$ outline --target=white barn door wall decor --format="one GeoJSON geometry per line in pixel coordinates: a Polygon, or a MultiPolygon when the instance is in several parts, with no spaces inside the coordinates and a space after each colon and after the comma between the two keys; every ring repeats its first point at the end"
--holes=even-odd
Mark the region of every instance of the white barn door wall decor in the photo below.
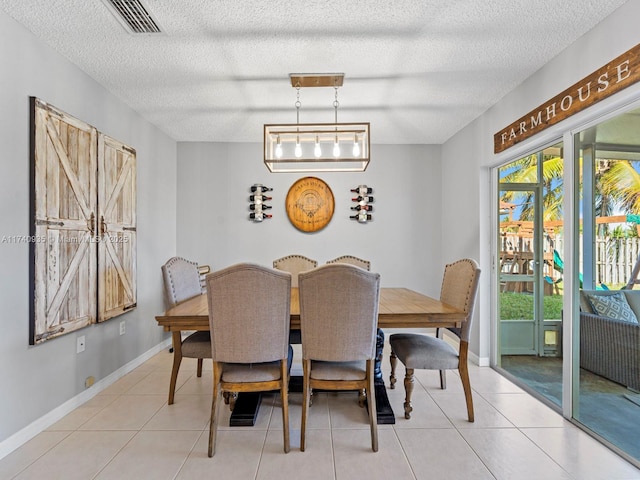
{"type": "Polygon", "coordinates": [[[98,245],[98,323],[135,308],[136,304],[136,154],[134,150],[105,135],[98,135],[98,216],[100,241],[98,245]]]}
{"type": "Polygon", "coordinates": [[[33,289],[30,343],[34,344],[82,328],[96,321],[95,301],[96,293],[96,243],[92,241],[95,230],[96,201],[97,131],[93,128],[35,99],[32,146],[34,157],[31,164],[32,172],[32,185],[34,189],[30,243],[33,289]]]}
{"type": "Polygon", "coordinates": [[[30,270],[31,292],[30,344],[36,344],[115,316],[136,306],[135,250],[136,246],[135,201],[136,196],[135,151],[106,137],[91,126],[35,98],[31,98],[31,147],[32,151],[31,180],[30,270]]]}

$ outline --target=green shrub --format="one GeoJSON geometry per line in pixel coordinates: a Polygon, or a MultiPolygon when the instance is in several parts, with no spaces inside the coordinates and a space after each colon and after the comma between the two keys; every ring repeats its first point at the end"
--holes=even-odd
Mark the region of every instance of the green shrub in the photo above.
{"type": "MultiPolygon", "coordinates": [[[[500,294],[500,318],[506,320],[516,319],[533,320],[533,295],[519,293],[505,292],[500,294]]],[[[552,295],[550,296],[544,296],[544,319],[551,320],[557,320],[561,318],[562,304],[564,298],[560,295],[552,295]]]]}

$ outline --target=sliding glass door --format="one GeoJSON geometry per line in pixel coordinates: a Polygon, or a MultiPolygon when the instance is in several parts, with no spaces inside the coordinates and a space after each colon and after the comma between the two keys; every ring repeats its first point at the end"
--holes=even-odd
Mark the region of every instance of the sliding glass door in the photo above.
{"type": "Polygon", "coordinates": [[[579,311],[573,327],[577,330],[574,360],[580,373],[574,376],[573,395],[573,418],[587,428],[636,461],[640,460],[640,332],[636,314],[640,314],[640,288],[636,283],[640,267],[640,108],[616,115],[581,131],[574,136],[575,157],[579,162],[579,173],[576,188],[580,213],[580,229],[576,243],[579,249],[579,311]]]}

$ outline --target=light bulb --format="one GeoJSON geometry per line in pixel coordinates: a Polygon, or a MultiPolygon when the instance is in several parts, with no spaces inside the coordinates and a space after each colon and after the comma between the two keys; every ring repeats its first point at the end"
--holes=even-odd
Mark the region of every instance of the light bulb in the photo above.
{"type": "Polygon", "coordinates": [[[299,137],[297,137],[296,144],[294,152],[296,158],[300,158],[302,155],[302,149],[300,144],[299,137]]]}
{"type": "Polygon", "coordinates": [[[336,137],[335,142],[333,148],[333,156],[337,158],[340,156],[340,149],[337,136],[336,137]]]}
{"type": "Polygon", "coordinates": [[[281,158],[283,153],[282,148],[280,141],[280,137],[278,135],[277,139],[277,143],[275,151],[275,154],[277,158],[281,158]]]}
{"type": "Polygon", "coordinates": [[[315,146],[314,150],[314,154],[316,158],[320,158],[322,154],[322,153],[319,141],[319,137],[317,135],[316,138],[315,146]]]}
{"type": "Polygon", "coordinates": [[[357,135],[355,135],[354,138],[353,150],[352,152],[354,157],[359,157],[360,155],[360,147],[357,139],[357,135]]]}

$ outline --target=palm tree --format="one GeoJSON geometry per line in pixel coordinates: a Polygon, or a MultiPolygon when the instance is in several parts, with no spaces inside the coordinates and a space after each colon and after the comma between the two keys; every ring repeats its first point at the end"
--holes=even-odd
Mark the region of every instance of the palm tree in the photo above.
{"type": "Polygon", "coordinates": [[[603,196],[607,196],[611,198],[617,206],[628,214],[640,214],[640,175],[629,160],[619,160],[611,162],[611,166],[602,174],[600,184],[600,190],[603,196]]]}
{"type": "MultiPolygon", "coordinates": [[[[543,221],[562,220],[563,180],[563,158],[557,155],[543,155],[543,221]]],[[[511,163],[508,167],[510,171],[500,178],[501,183],[537,183],[537,170],[538,154],[533,154],[511,163]]],[[[507,191],[502,194],[501,200],[505,202],[516,202],[521,205],[520,220],[533,221],[533,194],[529,192],[507,191]]]]}
{"type": "MultiPolygon", "coordinates": [[[[628,214],[640,215],[640,174],[629,160],[599,160],[597,165],[595,179],[596,216],[611,216],[616,209],[622,210],[628,214]]],[[[554,154],[543,157],[543,202],[544,210],[543,215],[544,221],[558,220],[562,218],[563,184],[563,158],[554,154]]],[[[537,179],[537,154],[533,154],[509,164],[509,172],[501,178],[501,183],[535,183],[537,179]]],[[[533,199],[531,193],[527,192],[508,191],[503,193],[501,200],[505,202],[513,202],[519,199],[519,203],[522,207],[520,219],[525,220],[533,220],[533,199]]]]}

